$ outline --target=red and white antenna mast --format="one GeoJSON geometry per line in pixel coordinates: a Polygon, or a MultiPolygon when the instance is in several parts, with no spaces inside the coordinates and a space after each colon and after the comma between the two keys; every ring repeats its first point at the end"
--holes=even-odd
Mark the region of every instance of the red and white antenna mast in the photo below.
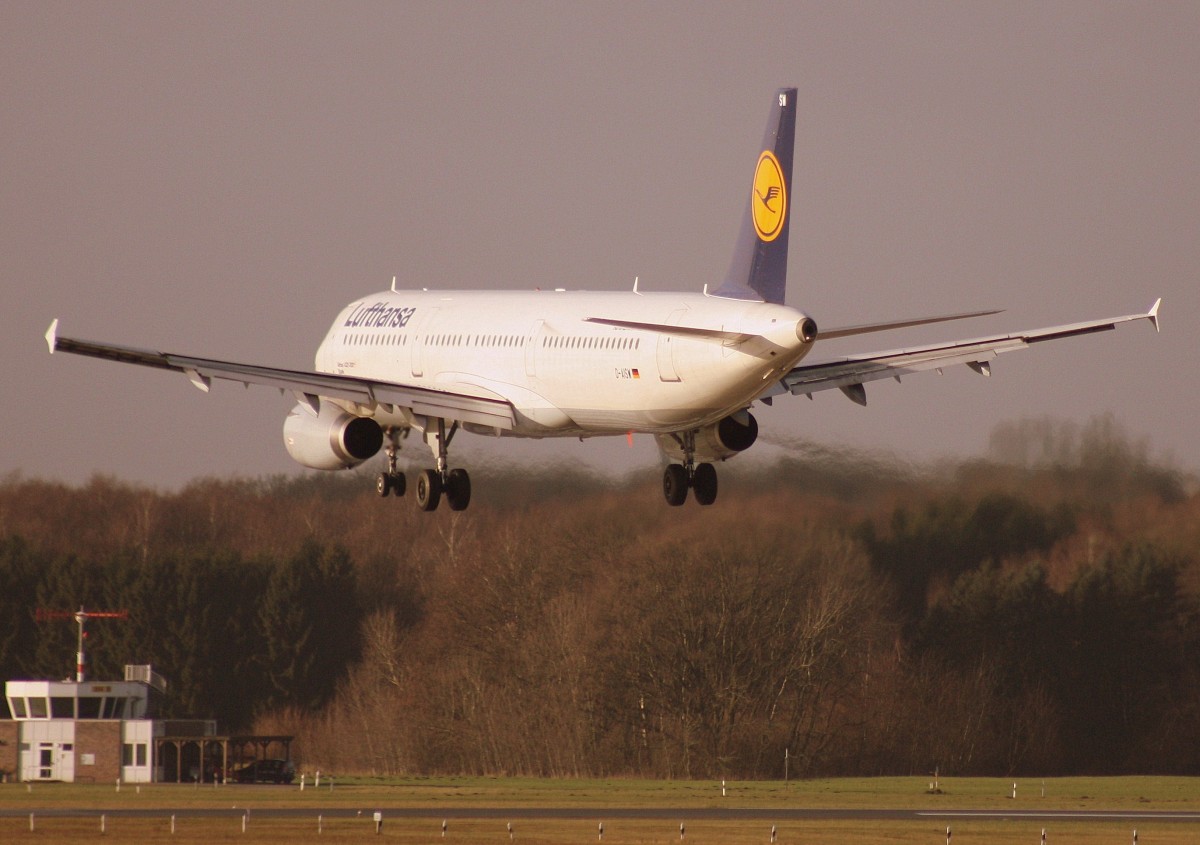
{"type": "Polygon", "coordinates": [[[86,637],[85,624],[88,619],[95,618],[128,619],[129,614],[127,610],[115,611],[87,611],[81,606],[78,611],[64,611],[37,609],[36,618],[38,622],[50,620],[73,619],[78,625],[78,631],[76,665],[76,681],[82,684],[85,680],[85,667],[86,663],[84,643],[86,637]]]}

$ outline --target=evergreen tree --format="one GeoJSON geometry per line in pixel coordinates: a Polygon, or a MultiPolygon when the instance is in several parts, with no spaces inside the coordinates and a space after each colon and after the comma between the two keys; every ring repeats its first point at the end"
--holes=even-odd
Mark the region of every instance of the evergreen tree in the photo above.
{"type": "Polygon", "coordinates": [[[1060,696],[1070,717],[1066,723],[1072,770],[1100,774],[1132,770],[1153,771],[1157,761],[1141,757],[1148,735],[1162,728],[1173,697],[1172,689],[1178,678],[1189,676],[1187,656],[1196,646],[1196,600],[1184,598],[1178,583],[1179,565],[1151,546],[1129,546],[1082,573],[1070,589],[1070,632],[1073,654],[1060,696]]]}
{"type": "Polygon", "coordinates": [[[264,646],[263,662],[266,680],[266,691],[263,703],[268,710],[293,706],[305,709],[319,707],[328,700],[349,663],[357,657],[360,617],[355,591],[354,576],[348,556],[341,550],[329,550],[313,542],[307,542],[297,553],[273,565],[263,594],[258,615],[264,646]]]}

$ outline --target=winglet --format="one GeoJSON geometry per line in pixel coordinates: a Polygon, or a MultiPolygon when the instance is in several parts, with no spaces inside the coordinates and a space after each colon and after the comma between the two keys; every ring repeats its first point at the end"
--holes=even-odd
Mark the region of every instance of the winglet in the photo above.
{"type": "Polygon", "coordinates": [[[1147,313],[1146,317],[1151,321],[1158,333],[1160,331],[1160,327],[1158,313],[1162,300],[1160,296],[1147,313]]]}
{"type": "Polygon", "coordinates": [[[50,325],[45,335],[45,337],[49,350],[52,355],[55,352],[57,344],[57,334],[58,320],[56,317],[50,325]]]}

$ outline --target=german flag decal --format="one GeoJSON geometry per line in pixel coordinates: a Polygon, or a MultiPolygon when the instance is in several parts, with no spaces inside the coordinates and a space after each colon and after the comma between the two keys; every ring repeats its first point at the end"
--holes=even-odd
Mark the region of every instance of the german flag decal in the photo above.
{"type": "Polygon", "coordinates": [[[772,242],[782,231],[787,209],[787,190],[781,166],[779,162],[772,151],[767,150],[762,152],[756,169],[751,202],[754,227],[761,242],[772,242]]]}

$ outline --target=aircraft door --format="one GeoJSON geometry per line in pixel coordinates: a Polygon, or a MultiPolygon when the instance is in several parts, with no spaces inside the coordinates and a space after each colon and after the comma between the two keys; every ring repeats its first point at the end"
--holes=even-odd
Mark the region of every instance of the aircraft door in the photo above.
{"type": "Polygon", "coordinates": [[[437,308],[421,308],[422,313],[412,335],[412,341],[410,349],[412,377],[419,378],[424,376],[429,354],[427,350],[429,338],[435,328],[437,308]]]}
{"type": "Polygon", "coordinates": [[[526,344],[525,365],[527,377],[533,378],[537,376],[537,361],[538,351],[544,325],[544,320],[536,320],[532,326],[529,333],[526,344]]]}
{"type": "MultiPolygon", "coordinates": [[[[657,348],[657,358],[660,380],[664,382],[677,382],[681,381],[675,365],[675,347],[679,341],[679,337],[664,333],[659,333],[657,348]]],[[[678,325],[687,311],[686,307],[671,312],[666,321],[668,325],[678,325]]]]}

